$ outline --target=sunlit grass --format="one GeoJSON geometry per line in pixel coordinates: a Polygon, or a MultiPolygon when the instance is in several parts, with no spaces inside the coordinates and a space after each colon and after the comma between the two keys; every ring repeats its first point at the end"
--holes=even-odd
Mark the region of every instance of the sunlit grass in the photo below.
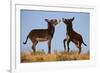
{"type": "Polygon", "coordinates": [[[58,52],[51,54],[47,54],[43,51],[36,51],[35,55],[33,52],[21,52],[21,61],[22,63],[26,63],[29,62],[27,63],[32,62],[41,62],[54,61],[64,61],[77,60],[89,60],[90,56],[89,53],[79,54],[77,53],[79,52],[65,52],[61,51],[63,52],[58,52]]]}

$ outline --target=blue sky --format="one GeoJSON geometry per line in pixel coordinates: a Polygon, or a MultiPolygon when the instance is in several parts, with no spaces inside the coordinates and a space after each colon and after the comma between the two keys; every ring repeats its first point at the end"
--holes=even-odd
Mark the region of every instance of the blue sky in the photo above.
{"type": "MultiPolygon", "coordinates": [[[[75,17],[75,18],[73,22],[73,28],[74,30],[82,35],[84,41],[87,45],[88,46],[84,46],[82,43],[82,51],[85,52],[89,51],[90,47],[89,46],[89,24],[90,14],[88,13],[72,12],[63,12],[57,11],[59,12],[53,11],[40,11],[36,10],[38,11],[32,10],[21,10],[20,13],[20,19],[21,17],[20,26],[21,26],[20,29],[21,29],[20,34],[21,39],[20,43],[21,47],[21,51],[28,51],[32,50],[31,48],[32,44],[30,40],[28,38],[28,41],[26,45],[23,44],[24,40],[25,41],[28,34],[32,29],[47,29],[48,26],[44,19],[55,19],[70,18],[75,17]]],[[[58,51],[62,51],[64,50],[63,41],[64,37],[65,39],[66,33],[66,27],[64,23],[62,21],[60,24],[55,27],[55,31],[54,36],[52,40],[51,45],[52,52],[56,50],[58,51]]],[[[40,50],[44,49],[47,53],[48,49],[47,41],[43,42],[41,42],[37,44],[36,48],[38,49],[36,50],[40,50]]],[[[72,51],[77,50],[79,49],[77,48],[76,47],[71,41],[70,46],[70,47],[72,51]]]]}

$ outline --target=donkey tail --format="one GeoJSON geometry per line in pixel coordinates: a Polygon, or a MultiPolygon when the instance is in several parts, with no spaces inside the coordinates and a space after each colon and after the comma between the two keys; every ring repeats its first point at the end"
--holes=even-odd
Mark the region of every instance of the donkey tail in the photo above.
{"type": "Polygon", "coordinates": [[[22,43],[25,44],[26,44],[28,39],[28,35],[25,42],[22,43]]]}
{"type": "Polygon", "coordinates": [[[87,46],[84,42],[82,43],[86,46],[87,46]]]}

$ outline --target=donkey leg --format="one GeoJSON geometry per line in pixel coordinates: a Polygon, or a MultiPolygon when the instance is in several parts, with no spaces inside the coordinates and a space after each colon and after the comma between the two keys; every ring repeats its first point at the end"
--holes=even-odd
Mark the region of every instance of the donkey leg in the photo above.
{"type": "Polygon", "coordinates": [[[65,38],[63,41],[64,47],[64,51],[66,51],[66,43],[67,39],[65,38]]]}
{"type": "Polygon", "coordinates": [[[68,53],[70,49],[69,47],[70,39],[68,39],[67,43],[68,53]]]}
{"type": "Polygon", "coordinates": [[[34,54],[36,50],[35,49],[35,48],[33,44],[32,47],[33,52],[34,54]]]}
{"type": "Polygon", "coordinates": [[[80,55],[81,51],[81,48],[80,46],[78,54],[79,53],[80,55]]]}
{"type": "Polygon", "coordinates": [[[51,54],[51,40],[49,40],[48,43],[48,54],[51,54]]]}
{"type": "Polygon", "coordinates": [[[78,49],[79,47],[79,52],[78,52],[80,55],[81,51],[81,44],[78,40],[77,47],[78,49]]]}
{"type": "Polygon", "coordinates": [[[35,45],[39,42],[35,41],[34,40],[32,47],[33,52],[35,53],[36,51],[35,47],[37,46],[35,45]]]}

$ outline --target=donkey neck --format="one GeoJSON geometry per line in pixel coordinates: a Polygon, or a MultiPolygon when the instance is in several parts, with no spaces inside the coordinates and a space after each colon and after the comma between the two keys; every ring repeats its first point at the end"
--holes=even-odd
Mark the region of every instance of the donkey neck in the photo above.
{"type": "Polygon", "coordinates": [[[48,33],[52,35],[51,36],[52,38],[55,31],[55,28],[52,24],[48,22],[48,33]]]}
{"type": "Polygon", "coordinates": [[[71,25],[69,24],[69,25],[67,25],[67,29],[66,29],[68,34],[70,34],[71,32],[73,32],[73,27],[72,27],[72,24],[71,25]],[[70,25],[70,26],[69,26],[70,25]]]}
{"type": "Polygon", "coordinates": [[[50,30],[54,29],[53,23],[52,25],[49,21],[48,23],[48,29],[50,30]]]}

